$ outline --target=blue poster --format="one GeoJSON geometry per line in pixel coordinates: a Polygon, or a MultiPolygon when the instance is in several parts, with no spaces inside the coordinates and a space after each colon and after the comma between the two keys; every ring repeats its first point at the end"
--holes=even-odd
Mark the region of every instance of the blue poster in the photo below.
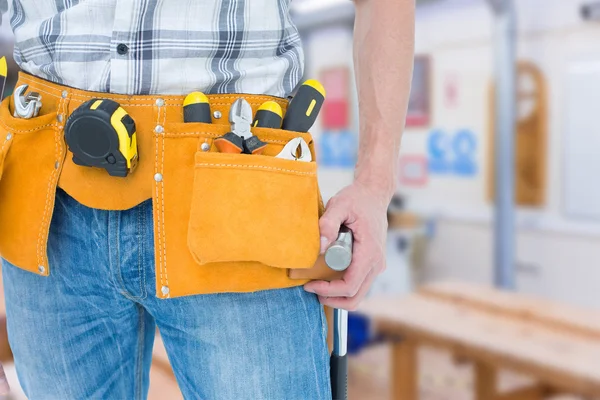
{"type": "Polygon", "coordinates": [[[466,177],[475,176],[478,171],[476,161],[477,143],[477,139],[475,135],[471,130],[465,129],[458,131],[452,135],[438,129],[432,131],[429,135],[427,144],[428,158],[428,169],[431,174],[448,175],[456,175],[466,177]]]}
{"type": "Polygon", "coordinates": [[[326,131],[321,136],[319,144],[319,163],[321,166],[332,167],[353,168],[355,166],[357,157],[357,137],[350,131],[345,130],[341,131],[326,131]]]}
{"type": "Polygon", "coordinates": [[[451,152],[450,143],[450,137],[444,132],[440,130],[435,130],[430,133],[428,140],[428,168],[430,173],[435,174],[445,174],[451,172],[451,165],[449,157],[451,152]]]}
{"type": "Polygon", "coordinates": [[[477,150],[475,134],[468,130],[461,130],[455,134],[452,142],[452,146],[454,155],[453,170],[456,175],[467,176],[473,176],[477,174],[477,168],[475,160],[476,148],[477,150]]]}

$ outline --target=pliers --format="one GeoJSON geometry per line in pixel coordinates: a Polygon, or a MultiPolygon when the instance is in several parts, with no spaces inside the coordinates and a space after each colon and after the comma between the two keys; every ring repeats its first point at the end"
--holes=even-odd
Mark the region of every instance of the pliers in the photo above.
{"type": "Polygon", "coordinates": [[[312,162],[312,157],[309,146],[304,139],[300,137],[296,137],[288,142],[281,151],[276,157],[290,160],[294,160],[306,162],[312,162]]]}
{"type": "Polygon", "coordinates": [[[261,154],[267,144],[263,142],[257,137],[252,134],[251,127],[253,116],[252,109],[249,103],[244,98],[239,98],[232,104],[229,114],[229,121],[231,125],[231,131],[215,140],[215,145],[221,153],[233,153],[238,154],[242,153],[249,154],[261,154]]]}

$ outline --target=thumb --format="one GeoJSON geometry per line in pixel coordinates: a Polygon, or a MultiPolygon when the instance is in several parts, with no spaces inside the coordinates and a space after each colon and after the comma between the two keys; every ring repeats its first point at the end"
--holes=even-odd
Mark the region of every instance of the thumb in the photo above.
{"type": "Polygon", "coordinates": [[[321,241],[321,247],[320,251],[322,255],[331,243],[337,239],[340,227],[347,219],[347,210],[337,205],[332,205],[327,207],[319,222],[321,241]]]}

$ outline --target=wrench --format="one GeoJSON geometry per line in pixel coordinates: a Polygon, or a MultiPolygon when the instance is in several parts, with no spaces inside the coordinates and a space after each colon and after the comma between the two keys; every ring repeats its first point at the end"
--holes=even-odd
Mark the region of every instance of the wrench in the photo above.
{"type": "Polygon", "coordinates": [[[42,97],[38,92],[31,92],[24,94],[28,88],[28,84],[18,86],[14,91],[13,97],[15,106],[14,117],[28,119],[38,116],[40,110],[42,105],[41,101],[42,97]]]}

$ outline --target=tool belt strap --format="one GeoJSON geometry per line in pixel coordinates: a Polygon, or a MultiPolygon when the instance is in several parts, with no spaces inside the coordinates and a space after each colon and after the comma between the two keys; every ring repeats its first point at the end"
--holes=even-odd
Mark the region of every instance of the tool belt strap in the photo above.
{"type": "Polygon", "coordinates": [[[42,95],[42,107],[37,118],[23,119],[12,117],[12,99],[6,98],[0,108],[0,255],[13,264],[40,275],[48,275],[51,270],[45,253],[56,188],[60,187],[85,206],[107,210],[126,210],[149,199],[153,200],[157,296],[164,298],[203,293],[242,292],[294,286],[307,282],[288,278],[288,268],[304,269],[313,267],[319,248],[318,218],[324,212],[316,176],[316,163],[274,158],[292,138],[302,137],[309,145],[314,160],[314,145],[310,134],[255,127],[252,133],[268,144],[262,155],[218,153],[213,141],[231,130],[228,119],[229,109],[236,99],[243,97],[250,103],[254,113],[264,101],[276,101],[285,111],[288,100],[268,96],[239,94],[209,95],[213,123],[183,123],[183,96],[133,96],[83,91],[52,83],[21,72],[17,85],[25,84],[42,95]],[[137,167],[125,178],[110,176],[105,170],[75,165],[64,141],[64,126],[70,114],[83,103],[94,98],[115,100],[131,117],[136,124],[139,158],[137,167]]]}

